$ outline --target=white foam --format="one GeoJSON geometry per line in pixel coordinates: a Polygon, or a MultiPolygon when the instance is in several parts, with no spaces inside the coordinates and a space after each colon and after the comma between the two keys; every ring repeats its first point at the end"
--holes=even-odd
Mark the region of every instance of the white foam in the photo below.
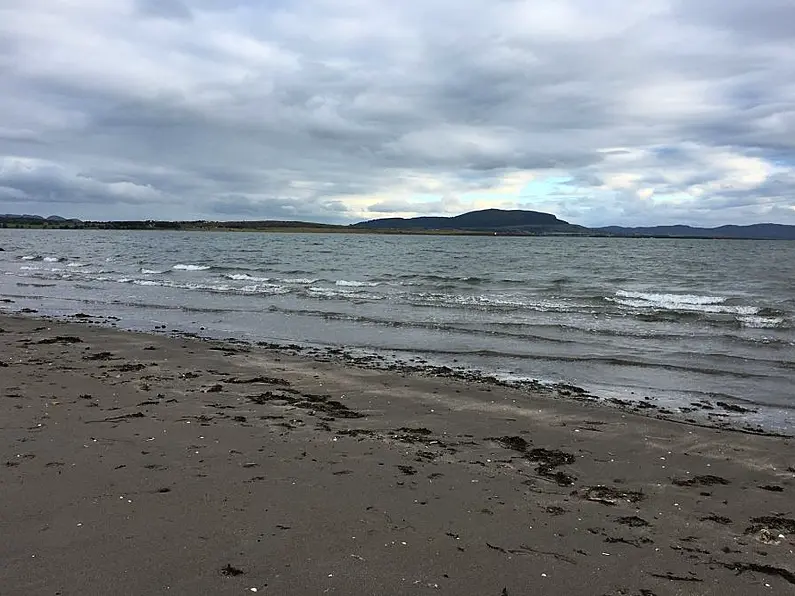
{"type": "Polygon", "coordinates": [[[153,270],[151,269],[141,268],[140,271],[141,274],[162,274],[166,272],[164,271],[153,270]]]}
{"type": "Polygon", "coordinates": [[[203,265],[185,264],[177,264],[172,267],[173,270],[190,271],[202,271],[210,269],[210,266],[203,265]]]}
{"type": "Polygon", "coordinates": [[[33,255],[27,255],[20,258],[23,260],[29,261],[36,260],[41,260],[41,257],[33,255]]]}
{"type": "Polygon", "coordinates": [[[176,286],[187,289],[197,290],[201,290],[224,293],[233,290],[233,287],[225,284],[196,284],[189,283],[185,284],[176,286]]]}
{"type": "Polygon", "coordinates": [[[526,307],[531,305],[523,301],[515,300],[493,296],[481,295],[477,295],[475,296],[468,296],[454,297],[454,302],[462,304],[470,304],[490,306],[500,306],[521,308],[526,307]]]}
{"type": "Polygon", "coordinates": [[[347,296],[351,296],[354,291],[328,288],[317,286],[311,286],[306,290],[309,295],[316,297],[320,297],[333,298],[347,296]]]}
{"type": "Polygon", "coordinates": [[[246,281],[265,282],[270,281],[270,278],[264,277],[258,277],[243,273],[241,274],[226,274],[223,276],[231,280],[240,281],[246,281]]]}
{"type": "Polygon", "coordinates": [[[40,267],[34,266],[20,266],[20,270],[27,271],[35,271],[40,270],[40,267]]]}
{"type": "Polygon", "coordinates": [[[380,300],[384,299],[384,296],[366,293],[355,289],[329,288],[317,286],[311,286],[305,291],[312,297],[329,299],[380,300]]]}
{"type": "Polygon", "coordinates": [[[177,283],[172,281],[162,280],[123,278],[115,280],[119,283],[131,283],[135,285],[152,287],[152,286],[194,291],[202,291],[218,293],[274,295],[289,293],[290,289],[284,286],[273,284],[254,284],[241,287],[237,287],[227,284],[183,283],[177,283]]]}
{"type": "Polygon", "coordinates": [[[515,309],[525,309],[542,312],[569,312],[583,309],[576,305],[560,301],[542,299],[536,300],[525,300],[513,298],[507,296],[489,295],[471,295],[437,294],[422,293],[415,295],[423,302],[453,307],[462,306],[479,307],[484,308],[493,307],[515,309]]]}
{"type": "Polygon", "coordinates": [[[63,260],[57,257],[45,257],[44,256],[43,261],[48,262],[58,262],[63,260]]]}
{"type": "Polygon", "coordinates": [[[335,281],[335,285],[339,286],[360,287],[374,287],[380,285],[376,282],[370,282],[342,280],[335,281]]]}
{"type": "Polygon", "coordinates": [[[136,285],[145,286],[161,286],[165,285],[164,283],[152,280],[144,280],[134,279],[136,280],[132,280],[132,283],[136,285]]]}
{"type": "Polygon", "coordinates": [[[615,295],[624,298],[643,300],[650,303],[673,304],[696,305],[717,304],[721,304],[726,301],[726,297],[685,294],[657,293],[634,292],[630,291],[618,290],[615,295]]]}
{"type": "Polygon", "coordinates": [[[698,304],[674,302],[665,303],[661,301],[656,303],[640,300],[631,300],[615,299],[613,301],[621,305],[641,309],[648,309],[665,310],[683,312],[697,312],[711,314],[724,314],[753,315],[759,312],[760,308],[749,306],[731,306],[711,304],[698,304]]]}
{"type": "Polygon", "coordinates": [[[775,328],[780,326],[784,323],[784,319],[780,317],[768,317],[753,315],[743,315],[737,317],[737,320],[742,326],[750,328],[775,328]]]}
{"type": "Polygon", "coordinates": [[[249,294],[278,295],[288,293],[292,290],[284,286],[276,284],[252,284],[254,285],[245,286],[241,288],[238,288],[234,291],[249,294]]]}
{"type": "Polygon", "coordinates": [[[73,268],[80,268],[88,266],[88,264],[87,263],[73,262],[69,262],[66,267],[73,268]]]}
{"type": "Polygon", "coordinates": [[[320,280],[313,278],[286,278],[286,279],[279,280],[283,282],[283,283],[290,284],[305,285],[309,285],[315,283],[320,280]]]}
{"type": "Polygon", "coordinates": [[[684,312],[696,312],[716,314],[756,315],[759,311],[759,307],[736,305],[725,305],[727,297],[689,294],[656,293],[634,292],[619,290],[616,294],[616,298],[607,299],[621,305],[634,308],[664,310],[684,312]]]}

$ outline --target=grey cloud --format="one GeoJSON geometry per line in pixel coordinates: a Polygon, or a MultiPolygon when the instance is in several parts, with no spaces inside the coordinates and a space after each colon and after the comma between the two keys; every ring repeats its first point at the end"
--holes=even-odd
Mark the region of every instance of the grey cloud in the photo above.
{"type": "Polygon", "coordinates": [[[178,0],[137,0],[137,4],[138,8],[142,14],[170,19],[185,20],[190,20],[193,15],[186,5],[178,0]]]}
{"type": "MultiPolygon", "coordinates": [[[[0,160],[23,159],[52,164],[55,169],[35,168],[21,177],[0,172],[0,208],[12,195],[70,215],[68,206],[96,202],[99,217],[113,217],[134,202],[143,212],[184,216],[265,217],[345,221],[376,211],[446,213],[452,208],[467,208],[466,193],[486,192],[512,171],[569,179],[566,191],[550,191],[537,202],[584,225],[614,216],[612,223],[654,223],[654,218],[681,217],[686,224],[718,218],[775,217],[794,223],[792,175],[795,151],[795,45],[783,43],[791,3],[772,0],[759,10],[751,0],[641,3],[606,2],[597,16],[587,0],[534,2],[532,13],[522,13],[530,3],[473,0],[463,12],[452,1],[391,3],[368,0],[327,0],[229,3],[216,0],[136,0],[132,16],[124,3],[112,3],[89,14],[76,2],[49,9],[19,0],[11,3],[6,24],[0,23],[0,65],[9,73],[0,80],[0,160]],[[758,158],[777,167],[765,180],[675,206],[656,198],[640,199],[636,191],[645,184],[658,195],[688,192],[698,185],[712,188],[754,173],[703,160],[758,158]],[[442,181],[446,186],[430,190],[412,186],[416,176],[442,181]],[[621,175],[631,175],[637,188],[607,187],[621,175]],[[742,213],[729,213],[722,200],[745,201],[742,213]],[[405,197],[412,192],[423,195],[421,201],[405,197]]],[[[499,196],[494,203],[524,199],[499,196]]]]}
{"type": "Polygon", "coordinates": [[[766,0],[762,2],[749,2],[742,0],[702,0],[695,2],[680,0],[680,8],[684,14],[705,25],[717,27],[741,37],[753,36],[768,40],[772,39],[785,40],[795,39],[795,31],[791,25],[795,20],[795,5],[788,0],[766,0]]]}
{"type": "Polygon", "coordinates": [[[227,219],[231,218],[287,220],[307,220],[321,215],[324,220],[331,223],[349,223],[354,220],[347,214],[348,208],[342,203],[334,200],[304,201],[293,198],[265,197],[254,198],[237,195],[230,195],[219,199],[210,204],[210,213],[223,216],[227,219]]]}
{"type": "Polygon", "coordinates": [[[108,181],[98,180],[79,172],[70,172],[51,164],[21,162],[15,163],[0,163],[0,186],[12,190],[15,197],[23,197],[28,201],[34,203],[102,203],[109,199],[119,203],[141,204],[155,202],[162,198],[161,193],[156,189],[127,180],[114,180],[108,181]]]}
{"type": "Polygon", "coordinates": [[[428,215],[439,214],[448,215],[452,213],[458,213],[462,211],[462,206],[460,201],[452,197],[446,197],[437,201],[418,202],[406,200],[396,200],[384,201],[373,204],[368,207],[368,211],[374,213],[415,213],[421,215],[428,215]]]}

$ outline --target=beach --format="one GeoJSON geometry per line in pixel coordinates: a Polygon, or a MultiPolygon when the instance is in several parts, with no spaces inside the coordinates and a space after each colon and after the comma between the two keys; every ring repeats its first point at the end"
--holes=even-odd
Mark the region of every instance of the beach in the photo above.
{"type": "Polygon", "coordinates": [[[506,380],[571,384],[603,398],[656,406],[697,420],[741,413],[741,424],[788,434],[795,433],[792,382],[795,365],[795,309],[790,280],[795,278],[795,243],[766,241],[732,242],[681,239],[422,237],[177,232],[0,230],[0,294],[10,310],[33,309],[40,315],[68,317],[78,312],[113,318],[118,327],[136,331],[175,330],[210,337],[344,350],[350,354],[383,356],[397,363],[451,368],[506,380]]]}
{"type": "Polygon", "coordinates": [[[0,417],[2,421],[0,495],[0,594],[344,594],[559,595],[795,594],[795,512],[795,446],[791,438],[654,418],[640,408],[623,408],[579,398],[574,388],[530,386],[517,387],[408,367],[376,368],[286,347],[115,330],[88,316],[74,322],[0,315],[0,417]]]}

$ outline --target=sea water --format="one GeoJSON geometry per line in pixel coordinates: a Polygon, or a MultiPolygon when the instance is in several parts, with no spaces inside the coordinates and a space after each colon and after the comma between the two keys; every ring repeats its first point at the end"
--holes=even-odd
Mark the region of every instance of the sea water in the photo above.
{"type": "Polygon", "coordinates": [[[15,302],[0,304],[8,312],[31,307],[43,314],[68,315],[78,312],[119,316],[123,327],[150,330],[157,325],[216,337],[333,346],[471,369],[506,378],[572,383],[598,395],[640,400],[648,397],[679,408],[708,399],[744,405],[758,410],[754,422],[785,431],[793,427],[795,408],[795,241],[660,239],[182,232],[2,230],[0,237],[0,296],[15,302]]]}

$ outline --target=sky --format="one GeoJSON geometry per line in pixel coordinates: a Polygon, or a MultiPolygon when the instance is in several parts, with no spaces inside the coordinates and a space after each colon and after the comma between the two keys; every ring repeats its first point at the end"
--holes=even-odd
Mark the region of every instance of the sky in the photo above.
{"type": "Polygon", "coordinates": [[[390,216],[451,215],[482,208],[533,209],[585,226],[683,224],[708,226],[768,222],[795,224],[795,4],[790,0],[213,0],[0,0],[0,213],[28,213],[92,219],[278,219],[344,223],[390,216]]]}

